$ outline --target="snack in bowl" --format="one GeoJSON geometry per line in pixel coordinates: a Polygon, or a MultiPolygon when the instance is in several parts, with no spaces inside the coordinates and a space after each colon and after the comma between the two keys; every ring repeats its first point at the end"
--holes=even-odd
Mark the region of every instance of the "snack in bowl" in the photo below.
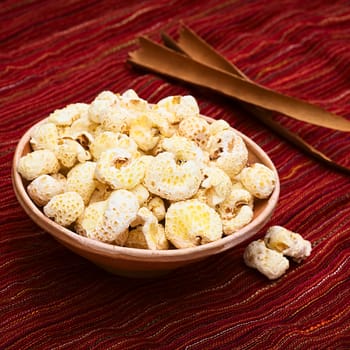
{"type": "MultiPolygon", "coordinates": [[[[71,104],[50,114],[46,119],[32,127],[18,145],[14,158],[13,181],[16,194],[20,202],[30,216],[49,232],[52,227],[62,232],[54,237],[73,250],[113,272],[121,268],[108,268],[99,248],[133,254],[147,258],[147,250],[158,252],[149,256],[160,260],[173,259],[170,269],[166,263],[159,270],[168,270],[184,264],[178,260],[190,252],[196,261],[203,255],[216,253],[247,239],[268,220],[277,201],[279,193],[279,182],[277,172],[268,156],[254,143],[223,120],[213,120],[200,114],[197,102],[192,96],[169,96],[152,105],[141,98],[131,89],[120,95],[108,91],[101,92],[90,104],[71,104]],[[86,249],[90,244],[99,251],[97,262],[86,249]],[[192,254],[191,249],[196,249],[197,254],[192,254]]],[[[146,266],[145,270],[153,269],[146,266]]]]}

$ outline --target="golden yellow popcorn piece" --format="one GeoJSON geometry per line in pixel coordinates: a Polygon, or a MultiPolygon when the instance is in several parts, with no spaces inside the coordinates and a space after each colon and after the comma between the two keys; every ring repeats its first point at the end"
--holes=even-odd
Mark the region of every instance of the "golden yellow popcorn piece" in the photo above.
{"type": "Polygon", "coordinates": [[[264,238],[264,242],[268,248],[273,249],[281,253],[286,256],[293,258],[293,261],[300,262],[310,255],[312,250],[310,242],[306,240],[299,234],[291,231],[281,226],[271,226],[268,230],[264,238]]]}
{"type": "Polygon", "coordinates": [[[91,159],[91,155],[89,151],[85,150],[85,148],[78,142],[69,138],[58,139],[58,144],[55,153],[57,158],[60,162],[63,167],[70,168],[74,166],[78,162],[82,163],[86,161],[91,159]]]}
{"type": "Polygon", "coordinates": [[[132,221],[136,219],[137,213],[139,209],[139,206],[137,198],[134,194],[127,190],[121,189],[112,192],[108,199],[101,231],[101,237],[97,237],[104,242],[115,243],[118,245],[124,245],[128,236],[128,228],[132,221]]]}
{"type": "Polygon", "coordinates": [[[90,151],[93,158],[95,160],[99,159],[101,153],[109,149],[117,148],[121,148],[129,152],[133,158],[134,157],[139,154],[138,153],[137,145],[135,141],[126,135],[121,133],[117,133],[106,131],[98,134],[90,145],[90,151]]]}
{"type": "Polygon", "coordinates": [[[48,122],[54,123],[58,126],[69,126],[76,120],[82,117],[87,114],[89,106],[88,104],[82,103],[76,103],[74,104],[70,104],[65,107],[61,109],[58,109],[51,113],[48,118],[48,122]]]}
{"type": "Polygon", "coordinates": [[[149,249],[148,246],[145,236],[142,230],[142,226],[137,226],[129,231],[128,237],[124,245],[125,247],[143,249],[149,249]]]}
{"type": "Polygon", "coordinates": [[[50,200],[43,208],[44,213],[47,217],[51,218],[58,224],[65,227],[69,226],[72,224],[80,217],[84,210],[84,204],[83,200],[80,195],[76,192],[65,192],[52,197],[50,200]]]}
{"type": "Polygon", "coordinates": [[[103,228],[104,216],[105,211],[107,206],[107,201],[98,201],[89,204],[85,209],[83,213],[77,220],[75,224],[75,229],[77,233],[85,237],[97,240],[102,240],[104,236],[103,228]]]}
{"type": "Polygon", "coordinates": [[[276,279],[280,277],[286,272],[289,267],[289,263],[288,259],[284,257],[282,253],[273,250],[266,247],[263,240],[258,240],[250,243],[245,250],[243,257],[246,264],[248,266],[256,269],[263,274],[268,278],[272,280],[276,279]]]}
{"type": "Polygon", "coordinates": [[[192,141],[184,137],[175,135],[171,137],[163,139],[161,145],[164,151],[174,153],[176,160],[180,162],[185,161],[193,160],[202,166],[206,163],[209,163],[209,155],[205,152],[198,146],[192,141]]]}
{"type": "Polygon", "coordinates": [[[206,148],[209,141],[210,135],[210,126],[208,122],[204,119],[200,117],[191,116],[182,120],[179,125],[178,130],[179,135],[185,137],[190,140],[194,141],[197,145],[203,149],[206,148]]]}
{"type": "Polygon", "coordinates": [[[248,224],[253,218],[253,197],[246,189],[233,188],[228,197],[221,203],[217,207],[217,211],[221,218],[223,226],[223,231],[226,236],[232,234],[248,224]]]}
{"type": "Polygon", "coordinates": [[[139,184],[134,187],[135,188],[130,189],[130,193],[131,192],[137,197],[139,204],[140,207],[142,207],[149,198],[150,194],[146,187],[145,187],[141,184],[139,184]]]}
{"type": "Polygon", "coordinates": [[[215,210],[204,203],[196,199],[190,199],[171,204],[166,213],[165,228],[165,234],[168,240],[177,248],[184,248],[193,247],[215,241],[222,237],[222,223],[219,215],[215,210]]]}
{"type": "Polygon", "coordinates": [[[141,228],[142,232],[144,235],[145,239],[148,249],[155,250],[163,250],[169,248],[169,243],[165,235],[165,231],[163,226],[157,222],[159,221],[154,214],[146,207],[141,207],[137,214],[138,218],[142,221],[141,228]]]}
{"type": "Polygon", "coordinates": [[[205,191],[206,202],[212,207],[214,207],[219,204],[223,202],[229,195],[231,191],[232,187],[232,183],[228,175],[224,171],[217,167],[210,167],[206,166],[202,171],[204,179],[201,184],[201,186],[205,191]]]}
{"type": "Polygon", "coordinates": [[[28,185],[27,190],[29,195],[36,205],[41,206],[39,207],[46,205],[52,197],[56,195],[64,192],[66,183],[66,178],[62,174],[56,173],[58,174],[48,175],[44,174],[36,178],[28,185]]]}
{"type": "Polygon", "coordinates": [[[231,130],[231,126],[224,120],[220,119],[218,120],[214,120],[209,126],[209,131],[210,135],[214,136],[220,132],[227,130],[231,130]]]}
{"type": "Polygon", "coordinates": [[[60,165],[53,151],[46,150],[39,150],[31,152],[20,158],[17,166],[17,170],[25,180],[32,180],[36,178],[41,175],[48,174],[53,174],[58,172],[60,168],[60,165]]]}
{"type": "Polygon", "coordinates": [[[115,148],[113,149],[108,149],[101,154],[97,162],[95,173],[95,177],[100,181],[109,185],[114,189],[131,189],[141,183],[144,177],[145,171],[145,166],[143,161],[139,158],[133,159],[129,152],[120,148],[115,148]]]}
{"type": "Polygon", "coordinates": [[[52,123],[39,124],[39,125],[35,127],[31,134],[30,143],[33,150],[47,149],[48,150],[54,151],[57,145],[58,139],[58,131],[56,125],[52,123]]]}
{"type": "Polygon", "coordinates": [[[67,176],[66,191],[73,191],[78,193],[83,199],[85,206],[89,203],[91,196],[94,191],[96,187],[96,181],[94,177],[96,166],[95,162],[88,161],[84,163],[80,163],[76,165],[68,172],[67,176]]]}
{"type": "Polygon", "coordinates": [[[136,114],[139,112],[144,113],[144,112],[149,110],[150,106],[147,101],[139,97],[136,92],[132,89],[128,89],[121,95],[120,96],[121,105],[131,112],[131,114],[136,114]]]}
{"type": "Polygon", "coordinates": [[[188,95],[186,96],[169,96],[162,99],[158,101],[157,106],[165,109],[168,113],[169,122],[172,124],[178,123],[185,118],[195,116],[195,117],[199,116],[199,107],[196,100],[193,96],[188,95]]]}
{"type": "Polygon", "coordinates": [[[230,177],[230,178],[234,178],[246,165],[248,158],[248,151],[246,146],[242,138],[233,130],[229,129],[230,130],[224,130],[217,133],[213,136],[210,139],[208,147],[210,158],[214,163],[218,167],[225,171],[230,177]]]}
{"type": "Polygon", "coordinates": [[[133,118],[129,125],[129,135],[136,143],[139,148],[143,151],[147,152],[154,148],[157,144],[160,138],[159,133],[157,126],[150,117],[145,114],[141,114],[134,118],[133,118]]]}
{"type": "Polygon", "coordinates": [[[255,197],[261,199],[268,198],[274,189],[275,187],[276,179],[273,171],[264,165],[259,163],[255,163],[249,167],[244,168],[239,175],[239,179],[245,188],[255,197]]]}
{"type": "Polygon", "coordinates": [[[147,189],[152,193],[163,198],[174,201],[187,199],[193,196],[197,191],[202,180],[202,176],[200,168],[197,162],[192,160],[179,164],[176,163],[175,156],[169,152],[164,152],[157,155],[146,169],[144,183],[147,189]]]}
{"type": "Polygon", "coordinates": [[[153,214],[156,217],[158,221],[162,221],[165,218],[166,210],[164,202],[162,198],[155,196],[156,197],[153,196],[152,198],[147,201],[146,206],[153,214]]]}
{"type": "Polygon", "coordinates": [[[90,198],[89,204],[96,202],[103,201],[107,200],[113,190],[108,184],[102,183],[96,179],[95,184],[97,185],[96,186],[90,198]]]}
{"type": "Polygon", "coordinates": [[[151,105],[151,109],[147,113],[147,114],[152,120],[152,121],[158,130],[160,134],[160,136],[169,137],[173,136],[177,131],[177,124],[171,124],[169,121],[171,114],[163,109],[158,107],[157,105],[151,105]]]}
{"type": "Polygon", "coordinates": [[[123,109],[122,112],[125,112],[125,117],[120,111],[120,100],[118,95],[110,91],[103,91],[98,94],[89,106],[88,111],[88,116],[91,121],[100,125],[104,119],[111,119],[111,122],[115,116],[116,125],[118,125],[118,121],[124,121],[128,114],[127,110],[123,109]]]}

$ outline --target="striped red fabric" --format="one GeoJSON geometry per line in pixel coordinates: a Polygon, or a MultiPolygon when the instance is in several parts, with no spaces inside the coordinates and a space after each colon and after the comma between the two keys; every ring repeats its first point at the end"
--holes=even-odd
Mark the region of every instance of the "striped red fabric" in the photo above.
{"type": "MultiPolygon", "coordinates": [[[[275,135],[232,101],[199,89],[131,68],[126,62],[128,53],[137,47],[136,36],[146,35],[159,42],[162,29],[175,37],[181,20],[255,81],[286,94],[303,99],[350,119],[350,5],[348,0],[280,1],[250,0],[208,0],[84,1],[4,0],[0,7],[0,202],[0,349],[306,349],[350,349],[350,178],[318,163],[275,135]],[[303,235],[313,246],[312,255],[300,265],[294,264],[282,278],[272,282],[245,266],[242,257],[246,243],[207,260],[175,271],[161,278],[135,280],[111,275],[62,247],[32,222],[19,205],[12,189],[10,174],[13,153],[17,142],[26,129],[55,109],[74,102],[89,102],[102,90],[121,92],[134,88],[140,96],[153,102],[167,95],[192,94],[197,98],[203,114],[224,119],[257,142],[270,156],[278,169],[281,181],[280,201],[270,223],[284,226],[303,235]]],[[[279,121],[341,164],[350,166],[350,135],[317,127],[277,115],[279,121]]],[[[257,236],[264,236],[264,229],[257,236]]]]}

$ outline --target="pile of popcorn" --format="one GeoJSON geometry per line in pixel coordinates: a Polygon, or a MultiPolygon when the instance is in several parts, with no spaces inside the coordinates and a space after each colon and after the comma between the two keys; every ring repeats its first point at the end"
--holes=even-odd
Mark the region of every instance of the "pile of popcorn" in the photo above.
{"type": "Polygon", "coordinates": [[[224,236],[233,234],[249,223],[253,218],[255,200],[268,198],[274,189],[276,181],[274,172],[261,163],[248,164],[248,149],[241,137],[223,120],[216,120],[210,123],[201,116],[197,102],[192,96],[168,96],[154,105],[139,97],[134,90],[127,90],[122,95],[107,91],[101,92],[90,104],[80,103],[71,104],[52,113],[32,131],[30,142],[32,151],[20,159],[16,169],[28,183],[27,192],[37,206],[42,207],[44,214],[58,224],[68,228],[85,237],[116,245],[153,250],[162,249],[193,247],[217,240],[224,236]]]}

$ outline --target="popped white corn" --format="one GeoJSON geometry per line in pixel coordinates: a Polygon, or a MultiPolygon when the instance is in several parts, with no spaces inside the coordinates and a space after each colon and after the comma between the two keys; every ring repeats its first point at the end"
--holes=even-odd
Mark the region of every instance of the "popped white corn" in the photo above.
{"type": "Polygon", "coordinates": [[[174,201],[187,199],[193,196],[197,191],[202,180],[202,176],[200,167],[196,161],[190,160],[181,164],[176,163],[175,155],[169,152],[163,152],[154,157],[153,161],[150,166],[146,168],[144,183],[147,189],[152,193],[163,198],[174,201]]]}
{"type": "Polygon", "coordinates": [[[52,197],[50,200],[43,208],[45,215],[54,220],[58,224],[65,227],[69,226],[75,222],[80,216],[84,210],[84,204],[83,200],[80,195],[76,192],[65,192],[52,197]]]}
{"type": "Polygon", "coordinates": [[[62,138],[58,140],[57,149],[56,147],[55,152],[57,158],[63,167],[70,168],[74,166],[78,162],[82,163],[86,161],[91,159],[91,155],[89,151],[85,150],[83,146],[78,142],[69,138],[62,138]]]}
{"type": "Polygon", "coordinates": [[[246,146],[242,138],[232,129],[220,131],[210,138],[208,147],[210,158],[214,163],[218,167],[225,171],[232,179],[246,166],[248,158],[248,151],[246,146]]]}
{"type": "Polygon", "coordinates": [[[253,211],[253,197],[246,189],[233,188],[230,193],[224,201],[217,206],[217,210],[222,220],[223,226],[223,231],[225,235],[230,235],[242,228],[252,221],[254,212],[253,211]]]}
{"type": "Polygon", "coordinates": [[[128,238],[124,244],[125,247],[143,249],[149,249],[148,246],[145,236],[142,230],[142,226],[136,226],[136,227],[129,230],[128,238]]]}
{"type": "Polygon", "coordinates": [[[153,214],[158,220],[158,221],[162,221],[165,218],[166,210],[165,206],[164,201],[162,198],[155,196],[153,196],[147,201],[146,206],[153,214]]]}
{"type": "Polygon", "coordinates": [[[121,148],[131,153],[133,157],[137,155],[138,151],[136,142],[127,135],[121,133],[117,133],[109,131],[103,131],[97,135],[93,141],[90,145],[89,149],[92,156],[94,160],[98,160],[102,152],[103,152],[109,149],[116,148],[121,148]]]}
{"type": "Polygon", "coordinates": [[[202,171],[203,176],[203,180],[201,184],[201,188],[204,189],[204,195],[208,204],[213,207],[223,202],[229,195],[231,191],[232,187],[232,183],[229,176],[225,172],[219,168],[214,166],[205,166],[202,171]]]}
{"type": "MultiPolygon", "coordinates": [[[[96,240],[117,245],[147,249],[167,249],[191,247],[215,241],[226,235],[233,234],[253,220],[255,198],[267,198],[274,189],[276,180],[272,171],[263,165],[247,163],[248,150],[241,136],[224,120],[209,121],[200,115],[199,106],[193,96],[167,96],[154,105],[139,97],[134,90],[130,89],[121,94],[105,91],[101,92],[90,104],[80,103],[71,104],[50,114],[46,121],[33,130],[30,140],[32,151],[21,158],[17,165],[17,170],[23,178],[31,182],[27,187],[28,194],[37,205],[43,207],[43,213],[64,227],[74,228],[77,234],[96,240]]],[[[300,259],[307,251],[296,253],[293,245],[294,259],[300,259]]]]}
{"type": "Polygon", "coordinates": [[[156,216],[146,207],[139,208],[137,215],[142,222],[141,226],[141,230],[144,235],[145,239],[148,249],[155,250],[163,250],[169,248],[169,243],[165,235],[165,230],[163,226],[159,224],[156,216]]]}
{"type": "Polygon", "coordinates": [[[172,124],[178,123],[185,118],[195,116],[199,116],[199,107],[196,101],[193,96],[188,95],[186,96],[169,96],[162,99],[158,101],[157,106],[163,108],[168,112],[169,122],[172,124]]]}
{"type": "Polygon", "coordinates": [[[295,262],[300,262],[310,255],[312,250],[310,242],[306,240],[299,234],[291,231],[281,226],[276,225],[269,228],[264,238],[266,246],[270,248],[280,252],[284,255],[292,258],[295,262]]]}
{"type": "Polygon", "coordinates": [[[58,134],[57,126],[53,123],[47,122],[49,123],[40,124],[36,126],[31,134],[30,143],[33,150],[47,149],[54,151],[57,145],[59,135],[58,134]]]}
{"type": "Polygon", "coordinates": [[[129,132],[130,137],[135,141],[137,145],[141,150],[146,152],[152,150],[157,144],[160,138],[159,133],[157,126],[150,117],[145,114],[142,114],[132,119],[130,123],[129,132]]]}
{"type": "Polygon", "coordinates": [[[266,247],[263,240],[258,240],[250,243],[247,247],[244,252],[244,260],[247,266],[251,267],[256,269],[263,274],[268,278],[272,280],[276,279],[280,277],[286,272],[289,267],[289,263],[288,259],[283,256],[283,254],[272,249],[266,247]]]}
{"type": "Polygon", "coordinates": [[[76,120],[86,115],[88,111],[89,105],[84,103],[77,103],[73,104],[70,104],[63,108],[62,109],[58,109],[51,113],[48,118],[48,122],[52,122],[58,126],[69,126],[76,120]]]}
{"type": "Polygon", "coordinates": [[[47,204],[51,198],[56,195],[64,192],[66,183],[66,179],[64,175],[58,173],[51,175],[41,175],[36,178],[28,185],[27,189],[28,193],[31,198],[35,203],[37,205],[41,207],[47,204]]]}
{"type": "Polygon", "coordinates": [[[210,135],[210,124],[204,119],[198,116],[191,116],[182,120],[179,124],[178,131],[179,135],[184,137],[195,142],[196,144],[204,149],[206,148],[209,141],[210,135]]]}
{"type": "Polygon", "coordinates": [[[215,136],[218,133],[222,131],[229,130],[231,129],[231,126],[225,120],[219,119],[220,120],[215,120],[211,123],[209,125],[209,132],[211,136],[215,136]]]}
{"type": "Polygon", "coordinates": [[[275,186],[276,180],[273,171],[264,165],[259,163],[254,163],[253,165],[244,168],[239,175],[239,178],[244,187],[257,198],[263,199],[269,197],[273,190],[275,186]]]}
{"type": "Polygon", "coordinates": [[[129,190],[137,197],[139,204],[139,206],[142,207],[149,198],[150,196],[150,194],[146,187],[141,184],[139,184],[137,185],[131,189],[129,190]]]}
{"type": "Polygon", "coordinates": [[[102,237],[99,237],[102,241],[111,243],[114,242],[118,245],[124,245],[128,236],[128,229],[132,221],[136,219],[139,208],[139,204],[136,196],[129,191],[122,189],[113,191],[107,200],[107,204],[104,213],[104,217],[102,227],[101,226],[102,237]]]}
{"type": "Polygon", "coordinates": [[[209,163],[209,155],[198,146],[192,141],[184,137],[174,135],[173,137],[167,138],[162,139],[161,146],[164,151],[173,153],[176,159],[176,161],[180,162],[192,160],[198,162],[196,163],[202,167],[205,163],[209,163]]]}
{"type": "Polygon", "coordinates": [[[94,177],[96,166],[96,162],[86,161],[88,162],[78,164],[71,168],[67,175],[66,191],[73,191],[79,193],[83,199],[85,206],[89,203],[91,196],[94,191],[96,187],[96,181],[94,177]]]}
{"type": "Polygon", "coordinates": [[[103,241],[104,236],[103,225],[104,219],[104,215],[107,205],[107,200],[103,201],[98,201],[91,203],[87,206],[85,208],[84,212],[78,218],[75,224],[75,231],[82,236],[97,240],[103,241]]]}
{"type": "Polygon", "coordinates": [[[140,184],[143,179],[145,171],[144,163],[139,158],[133,159],[131,154],[127,151],[120,148],[114,148],[103,151],[97,162],[95,174],[96,179],[103,183],[110,185],[114,189],[131,189],[140,184]]]}
{"type": "Polygon", "coordinates": [[[204,203],[196,199],[190,199],[185,201],[181,201],[171,204],[166,213],[165,228],[165,234],[169,241],[177,248],[183,248],[194,247],[203,244],[215,241],[222,237],[222,223],[219,215],[215,210],[204,203]]]}
{"type": "Polygon", "coordinates": [[[17,166],[17,170],[24,179],[29,180],[33,180],[41,175],[48,174],[53,174],[58,172],[60,168],[60,165],[53,151],[46,149],[41,150],[37,150],[27,154],[25,156],[21,157],[17,166]]]}

